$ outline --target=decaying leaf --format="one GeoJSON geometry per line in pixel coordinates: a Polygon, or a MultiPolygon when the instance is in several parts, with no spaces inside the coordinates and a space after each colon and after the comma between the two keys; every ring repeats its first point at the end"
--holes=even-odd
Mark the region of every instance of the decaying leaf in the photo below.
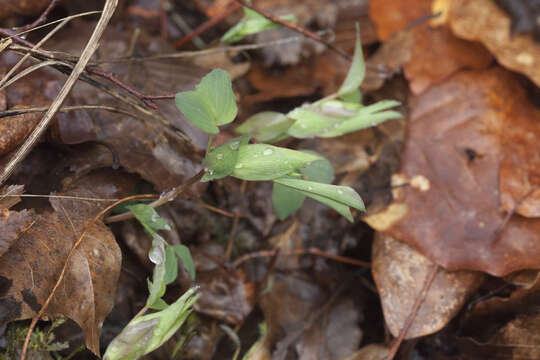
{"type": "MultiPolygon", "coordinates": [[[[402,209],[393,221],[380,228],[395,238],[410,244],[432,260],[450,270],[465,269],[484,271],[496,275],[504,275],[516,270],[540,267],[540,249],[537,245],[540,238],[540,220],[514,216],[505,224],[505,213],[500,209],[499,170],[507,150],[504,140],[510,128],[521,136],[538,139],[540,132],[531,130],[538,118],[538,111],[526,102],[523,90],[513,75],[499,68],[481,72],[461,72],[442,84],[433,86],[420,96],[411,100],[411,113],[409,121],[409,134],[403,154],[402,176],[406,177],[394,184],[408,183],[408,187],[395,189],[395,201],[388,211],[398,208],[402,209]]],[[[513,169],[527,169],[537,161],[535,153],[521,147],[529,144],[515,143],[507,151],[530,154],[527,158],[511,156],[513,169]]],[[[528,179],[535,179],[535,175],[529,173],[528,179]]]]}
{"type": "Polygon", "coordinates": [[[194,306],[196,311],[228,322],[232,324],[240,324],[252,310],[255,298],[255,288],[254,283],[249,282],[245,272],[241,271],[231,272],[226,272],[222,269],[218,269],[211,271],[197,272],[197,282],[200,286],[200,292],[201,296],[194,306]]]}
{"type": "Polygon", "coordinates": [[[269,344],[275,344],[275,349],[271,359],[285,359],[287,354],[294,348],[300,359],[342,359],[350,355],[357,349],[362,337],[362,332],[357,325],[361,315],[357,307],[348,298],[340,299],[325,311],[320,310],[328,299],[323,289],[308,277],[298,274],[293,276],[274,275],[271,290],[263,294],[261,304],[268,326],[267,340],[269,344]]]}
{"type": "MultiPolygon", "coordinates": [[[[393,335],[397,336],[410,315],[416,300],[420,295],[424,282],[435,264],[412,248],[390,237],[378,234],[373,245],[372,264],[372,273],[379,292],[387,326],[393,335]]],[[[428,335],[442,329],[461,309],[467,299],[478,287],[486,276],[478,272],[467,271],[449,272],[441,269],[435,276],[424,300],[405,337],[407,339],[428,335]]]]}
{"type": "Polygon", "coordinates": [[[492,0],[478,0],[474,1],[458,0],[450,3],[448,19],[453,32],[459,37],[473,41],[478,41],[485,45],[503,66],[526,75],[540,87],[540,44],[535,43],[531,35],[527,34],[511,35],[511,20],[492,0]]]}
{"type": "MultiPolygon", "coordinates": [[[[412,34],[412,43],[410,60],[404,64],[404,71],[409,83],[412,92],[418,94],[424,91],[427,87],[444,79],[463,68],[482,69],[487,67],[491,62],[491,55],[479,44],[457,38],[445,27],[432,28],[425,24],[421,24],[409,30],[412,34]]],[[[430,0],[410,1],[391,1],[377,0],[370,2],[371,8],[371,14],[377,26],[377,33],[381,39],[386,39],[396,32],[405,30],[406,26],[423,17],[431,14],[430,0]]]]}
{"type": "Polygon", "coordinates": [[[24,210],[19,212],[14,211],[10,211],[4,208],[0,207],[0,256],[2,256],[17,239],[33,225],[33,211],[24,210]]]}
{"type": "MultiPolygon", "coordinates": [[[[1,313],[5,315],[3,321],[31,318],[38,312],[51,291],[58,277],[73,243],[88,225],[88,221],[111,202],[107,201],[89,201],[55,198],[50,201],[55,211],[47,211],[36,216],[35,223],[14,242],[7,252],[0,259],[0,275],[9,285],[0,300],[1,313]]],[[[82,329],[88,346],[95,354],[99,354],[99,333],[103,321],[112,308],[114,300],[116,284],[119,275],[121,262],[121,252],[110,230],[99,221],[92,225],[89,232],[75,252],[70,262],[67,273],[46,312],[48,318],[64,315],[74,320],[82,329]]],[[[119,177],[112,171],[103,170],[65,185],[63,194],[81,197],[114,198],[127,194],[134,185],[133,179],[125,176],[119,177]]]]}

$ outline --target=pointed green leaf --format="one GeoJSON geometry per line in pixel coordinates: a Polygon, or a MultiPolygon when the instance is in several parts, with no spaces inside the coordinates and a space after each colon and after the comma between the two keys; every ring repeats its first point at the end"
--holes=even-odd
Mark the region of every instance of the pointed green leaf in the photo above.
{"type": "Polygon", "coordinates": [[[306,196],[302,193],[295,189],[282,185],[278,183],[274,182],[273,185],[272,198],[274,210],[281,221],[298,210],[302,205],[304,201],[306,196]]]}
{"type": "Polygon", "coordinates": [[[360,31],[358,23],[356,25],[356,41],[355,50],[351,66],[349,70],[345,80],[338,92],[338,95],[342,95],[350,93],[357,90],[362,82],[364,78],[365,74],[365,65],[362,52],[362,45],[360,37],[360,31]]]}
{"type": "Polygon", "coordinates": [[[314,111],[314,108],[306,108],[297,108],[286,115],[290,118],[296,120],[294,124],[288,129],[287,133],[291,136],[298,138],[309,138],[314,137],[329,130],[343,121],[339,118],[318,113],[314,111]]]}
{"type": "Polygon", "coordinates": [[[198,299],[199,295],[195,293],[197,288],[192,288],[176,301],[164,309],[160,311],[150,314],[136,317],[130,321],[122,331],[108,346],[104,356],[104,360],[135,360],[159,347],[169,339],[182,325],[191,313],[193,303],[198,299]]]}
{"type": "Polygon", "coordinates": [[[195,265],[192,258],[190,251],[188,247],[184,245],[176,245],[174,246],[173,246],[175,253],[182,263],[185,269],[188,273],[191,279],[194,281],[196,276],[195,271],[195,265]]]}
{"type": "Polygon", "coordinates": [[[283,185],[288,186],[303,191],[326,197],[333,200],[363,211],[365,208],[362,200],[355,190],[347,186],[342,186],[325,184],[297,179],[287,178],[281,178],[279,179],[275,179],[274,181],[283,185]]]}
{"type": "Polygon", "coordinates": [[[269,111],[265,111],[256,114],[247,119],[244,123],[236,128],[236,132],[243,134],[251,133],[259,142],[268,143],[273,143],[281,140],[287,137],[287,131],[294,122],[294,120],[289,118],[282,113],[269,111]]]}
{"type": "Polygon", "coordinates": [[[164,280],[165,286],[175,281],[177,277],[178,273],[178,260],[175,254],[175,251],[173,247],[168,244],[165,249],[166,250],[165,265],[165,273],[164,280]]]}
{"type": "Polygon", "coordinates": [[[402,116],[399,112],[393,111],[385,111],[373,114],[361,113],[348,119],[335,128],[320,135],[320,137],[334,137],[339,136],[356,131],[370,127],[376,126],[388,120],[401,118],[402,116]]]}
{"type": "Polygon", "coordinates": [[[150,235],[154,236],[158,230],[169,230],[171,229],[168,223],[157,213],[155,209],[150,206],[146,204],[138,204],[127,207],[132,211],[136,219],[142,224],[144,228],[150,235]]]}
{"type": "Polygon", "coordinates": [[[165,281],[165,272],[166,272],[164,263],[155,265],[153,272],[153,277],[152,281],[148,280],[149,296],[147,299],[146,306],[150,307],[159,299],[164,295],[166,288],[165,281]]]}
{"type": "Polygon", "coordinates": [[[317,201],[318,201],[327,206],[333,209],[341,215],[345,217],[349,222],[355,222],[350,211],[349,206],[345,205],[341,202],[335,201],[329,198],[315,194],[314,193],[301,191],[301,192],[317,201]]]}
{"type": "Polygon", "coordinates": [[[240,137],[230,140],[219,146],[207,153],[203,163],[205,167],[205,173],[200,182],[205,182],[222,178],[229,175],[233,172],[236,162],[237,164],[238,153],[240,146],[247,145],[251,135],[245,135],[240,137]]]}
{"type": "Polygon", "coordinates": [[[232,176],[245,180],[253,181],[264,180],[270,180],[284,176],[300,168],[304,167],[310,162],[321,159],[318,156],[271,145],[259,144],[240,146],[236,165],[232,176]]]}

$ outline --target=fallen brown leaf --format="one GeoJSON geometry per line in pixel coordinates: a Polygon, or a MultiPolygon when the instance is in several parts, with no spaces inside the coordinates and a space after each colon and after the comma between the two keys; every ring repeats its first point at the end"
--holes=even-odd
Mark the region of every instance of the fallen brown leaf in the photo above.
{"type": "MultiPolygon", "coordinates": [[[[390,237],[378,234],[373,245],[372,266],[372,273],[379,292],[386,323],[391,333],[396,337],[404,326],[422,289],[425,279],[435,264],[412,248],[390,237]]],[[[405,337],[407,339],[428,335],[442,329],[461,309],[466,300],[478,287],[484,279],[484,275],[478,272],[467,271],[451,272],[439,270],[430,286],[425,299],[422,303],[405,337]]]]}
{"type": "MultiPolygon", "coordinates": [[[[466,269],[484,271],[498,276],[522,269],[540,268],[540,249],[537,245],[540,235],[540,221],[513,215],[505,224],[505,213],[500,211],[499,170],[502,156],[505,152],[504,139],[510,127],[516,127],[512,131],[529,131],[529,126],[523,126],[535,122],[538,117],[531,119],[529,111],[536,112],[525,100],[523,89],[513,75],[499,68],[479,72],[461,72],[443,83],[432,87],[421,95],[411,100],[408,138],[403,153],[402,178],[393,185],[408,183],[408,187],[394,189],[394,204],[387,210],[394,215],[393,220],[378,228],[395,238],[410,244],[433,261],[450,270],[466,269]]],[[[520,163],[514,162],[516,168],[529,168],[528,161],[536,161],[534,155],[520,163]]],[[[531,137],[538,138],[539,133],[529,133],[531,137]]],[[[516,148],[523,145],[513,143],[516,148]]]]}
{"type": "MultiPolygon", "coordinates": [[[[34,225],[21,235],[18,239],[0,259],[0,275],[9,285],[1,295],[0,304],[3,313],[9,309],[4,321],[31,318],[38,312],[51,291],[58,277],[68,253],[80,233],[88,226],[87,222],[111,202],[103,201],[57,199],[50,199],[54,210],[45,212],[36,216],[34,225]]],[[[46,312],[46,317],[53,318],[61,314],[71,318],[82,328],[88,348],[99,356],[99,333],[103,321],[112,308],[114,300],[116,284],[119,275],[121,262],[121,252],[110,230],[100,222],[92,225],[88,234],[75,252],[68,267],[68,271],[46,312]]],[[[129,192],[135,183],[125,175],[118,177],[111,171],[105,170],[65,185],[65,195],[83,197],[116,198],[129,192]]]]}
{"type": "Polygon", "coordinates": [[[540,87],[540,45],[534,41],[530,34],[512,35],[510,30],[511,20],[492,0],[477,0],[473,1],[463,0],[457,0],[450,3],[448,18],[452,30],[458,37],[473,41],[478,41],[485,45],[503,66],[526,75],[540,87]]]}

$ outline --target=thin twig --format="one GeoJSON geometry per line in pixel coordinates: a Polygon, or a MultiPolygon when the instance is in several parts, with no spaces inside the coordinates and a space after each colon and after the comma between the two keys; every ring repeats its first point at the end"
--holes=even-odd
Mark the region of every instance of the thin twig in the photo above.
{"type": "MultiPolygon", "coordinates": [[[[65,112],[79,110],[102,110],[127,115],[134,118],[143,121],[145,120],[134,114],[122,109],[110,106],[98,105],[79,105],[77,106],[65,106],[59,109],[58,112],[65,112]]],[[[18,109],[6,110],[0,113],[0,118],[28,113],[41,112],[45,112],[50,106],[43,106],[45,107],[16,108],[18,109]]]]}
{"type": "Polygon", "coordinates": [[[173,45],[175,49],[179,49],[192,40],[219,23],[236,11],[240,9],[240,5],[235,3],[229,7],[222,13],[212,18],[200,26],[189,34],[177,40],[173,45]]]}
{"type": "MultiPolygon", "coordinates": [[[[26,140],[7,164],[0,174],[0,184],[4,183],[18,165],[26,156],[34,146],[37,141],[47,128],[50,122],[61,106],[80,75],[84,70],[88,62],[98,47],[100,38],[113,14],[119,0],[107,0],[105,4],[104,9],[94,31],[91,36],[72,72],[64,84],[52,105],[26,140]]],[[[26,356],[26,350],[22,353],[26,356]]],[[[21,359],[24,359],[21,354],[21,359]]]]}
{"type": "Polygon", "coordinates": [[[422,288],[416,299],[412,309],[407,318],[405,323],[398,336],[394,341],[388,355],[384,360],[392,360],[398,352],[399,348],[405,337],[417,314],[420,308],[426,297],[428,291],[434,279],[440,268],[438,264],[434,264],[430,272],[427,276],[425,280],[422,288]]]}
{"type": "MultiPolygon", "coordinates": [[[[194,184],[200,180],[204,174],[204,170],[201,171],[186,181],[186,182],[161,196],[156,200],[148,205],[154,208],[158,207],[171,201],[175,199],[179,195],[190,188],[194,184]]],[[[128,212],[108,217],[104,221],[104,223],[110,223],[122,221],[133,218],[134,216],[132,212],[128,212]]]]}
{"type": "Polygon", "coordinates": [[[27,25],[22,27],[18,30],[23,31],[24,31],[35,28],[35,27],[40,25],[46,21],[48,15],[59,2],[61,0],[52,0],[42,14],[33,22],[27,25]]]}
{"type": "Polygon", "coordinates": [[[274,23],[281,25],[314,40],[323,44],[329,48],[337,53],[344,58],[350,61],[352,60],[351,56],[341,49],[332,44],[316,34],[307,30],[307,29],[301,27],[296,24],[279,18],[263,10],[244,0],[234,0],[239,4],[248,8],[258,13],[274,23]]]}
{"type": "MultiPolygon", "coordinates": [[[[284,256],[311,255],[324,257],[332,260],[357,266],[365,267],[369,267],[372,265],[368,262],[366,262],[325,252],[317,248],[312,247],[307,249],[296,249],[289,251],[284,251],[279,255],[284,256]]],[[[275,255],[275,250],[262,250],[256,252],[250,253],[242,256],[235,260],[232,265],[235,268],[239,266],[243,263],[251,259],[263,257],[271,257],[275,255]]]]}
{"type": "MultiPolygon", "coordinates": [[[[30,57],[30,53],[27,53],[13,66],[0,82],[0,91],[4,86],[4,85],[8,80],[15,71],[30,57]]],[[[34,50],[39,48],[47,41],[58,31],[66,24],[71,20],[67,18],[60,23],[44,37],[31,49],[34,50]]],[[[51,4],[55,1],[53,0],[51,4]]]]}

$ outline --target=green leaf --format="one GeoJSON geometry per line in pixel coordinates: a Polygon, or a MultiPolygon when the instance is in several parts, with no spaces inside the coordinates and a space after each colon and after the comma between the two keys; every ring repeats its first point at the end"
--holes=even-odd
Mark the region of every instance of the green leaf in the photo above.
{"type": "Polygon", "coordinates": [[[177,277],[178,273],[178,260],[175,254],[175,251],[173,247],[168,244],[165,249],[166,250],[165,265],[165,273],[164,280],[165,286],[175,281],[177,277]]]}
{"type": "Polygon", "coordinates": [[[217,126],[227,124],[233,121],[237,114],[236,98],[232,89],[232,84],[230,76],[225,70],[219,69],[214,69],[202,78],[201,82],[196,86],[196,90],[192,91],[187,91],[176,94],[175,103],[179,109],[193,125],[206,132],[213,134],[217,134],[219,130],[217,126]]]}
{"type": "Polygon", "coordinates": [[[347,102],[361,104],[363,98],[362,93],[359,89],[343,94],[342,93],[339,97],[347,102]]]}
{"type": "Polygon", "coordinates": [[[328,160],[320,155],[314,152],[308,151],[303,150],[303,151],[316,154],[316,155],[320,156],[321,159],[312,162],[305,167],[299,170],[304,176],[306,180],[320,183],[324,183],[329,184],[334,180],[334,170],[332,166],[328,160]]]}
{"type": "Polygon", "coordinates": [[[365,74],[365,65],[362,52],[362,45],[360,37],[360,30],[358,22],[356,25],[356,41],[355,50],[352,62],[347,75],[341,87],[338,92],[338,95],[345,95],[357,90],[362,82],[364,78],[365,74]]]}
{"type": "Polygon", "coordinates": [[[294,124],[288,129],[287,134],[296,138],[309,138],[314,137],[329,130],[340,123],[342,119],[335,117],[322,114],[315,112],[315,107],[309,107],[305,108],[296,108],[286,115],[292,119],[296,120],[294,124]]]}
{"type": "Polygon", "coordinates": [[[358,194],[351,187],[326,184],[290,178],[281,178],[279,179],[275,179],[274,182],[297,190],[310,197],[332,208],[344,216],[350,221],[353,221],[348,207],[352,207],[362,211],[365,210],[363,202],[358,194]]]}
{"type": "Polygon", "coordinates": [[[306,196],[302,193],[292,188],[282,185],[278,183],[274,182],[273,185],[272,198],[274,210],[280,220],[284,219],[295,212],[301,207],[304,202],[306,196]]]}
{"type": "Polygon", "coordinates": [[[198,299],[199,295],[195,293],[197,288],[192,288],[176,301],[164,309],[160,311],[150,314],[136,317],[130,321],[122,331],[108,346],[104,356],[104,360],[134,360],[156,349],[172,337],[177,330],[182,326],[192,311],[192,305],[198,299]]]}
{"type": "Polygon", "coordinates": [[[168,307],[169,306],[164,300],[160,298],[161,299],[157,299],[149,308],[155,310],[162,310],[168,307]]]}
{"type": "Polygon", "coordinates": [[[371,114],[361,113],[345,121],[335,128],[331,130],[320,135],[320,137],[334,137],[339,136],[356,131],[370,127],[376,126],[388,120],[400,118],[403,116],[398,112],[394,111],[384,111],[379,113],[371,114]]]}
{"type": "Polygon", "coordinates": [[[237,164],[238,153],[240,146],[247,145],[251,135],[246,135],[230,140],[219,146],[207,153],[203,163],[205,167],[205,173],[200,182],[205,182],[222,178],[229,175],[233,172],[236,162],[237,164]]]}
{"type": "Polygon", "coordinates": [[[233,121],[237,114],[236,98],[232,88],[232,83],[230,75],[227,71],[220,69],[214,69],[201,80],[200,84],[196,87],[198,91],[209,104],[215,119],[214,123],[217,125],[224,125],[233,121]]]}
{"type": "Polygon", "coordinates": [[[195,265],[192,258],[190,251],[188,247],[183,245],[176,245],[174,246],[173,246],[175,253],[182,263],[185,269],[188,273],[191,279],[194,281],[196,276],[195,271],[195,265]]]}
{"type": "Polygon", "coordinates": [[[281,177],[307,165],[311,162],[321,158],[315,155],[270,145],[260,144],[240,146],[236,165],[232,176],[245,180],[253,181],[264,180],[270,180],[281,177]]]}
{"type": "Polygon", "coordinates": [[[141,223],[144,228],[150,235],[154,236],[158,230],[169,230],[171,229],[167,222],[157,213],[155,209],[150,206],[146,204],[138,204],[127,207],[132,211],[136,219],[141,223]]]}
{"type": "Polygon", "coordinates": [[[154,267],[153,273],[153,277],[152,281],[148,280],[149,296],[147,299],[146,306],[149,307],[153,306],[164,294],[166,289],[166,286],[164,281],[165,277],[165,272],[166,272],[164,263],[158,264],[154,267]]]}
{"type": "Polygon", "coordinates": [[[219,133],[219,129],[216,125],[216,119],[209,106],[197,91],[184,91],[186,92],[177,93],[175,99],[176,106],[193,125],[203,131],[211,134],[215,134],[219,133]]]}
{"type": "Polygon", "coordinates": [[[289,118],[282,113],[269,111],[265,111],[256,114],[247,119],[244,123],[236,128],[236,132],[243,134],[251,133],[257,141],[265,143],[274,143],[287,137],[287,131],[294,122],[294,120],[289,118]]]}
{"type": "MultiPolygon", "coordinates": [[[[230,43],[242,40],[244,37],[264,31],[280,27],[281,25],[273,22],[267,19],[263,16],[248,8],[244,7],[245,16],[242,20],[226,32],[222,38],[221,41],[230,43]]],[[[294,15],[289,14],[280,17],[281,20],[292,22],[298,21],[294,15]]]]}

